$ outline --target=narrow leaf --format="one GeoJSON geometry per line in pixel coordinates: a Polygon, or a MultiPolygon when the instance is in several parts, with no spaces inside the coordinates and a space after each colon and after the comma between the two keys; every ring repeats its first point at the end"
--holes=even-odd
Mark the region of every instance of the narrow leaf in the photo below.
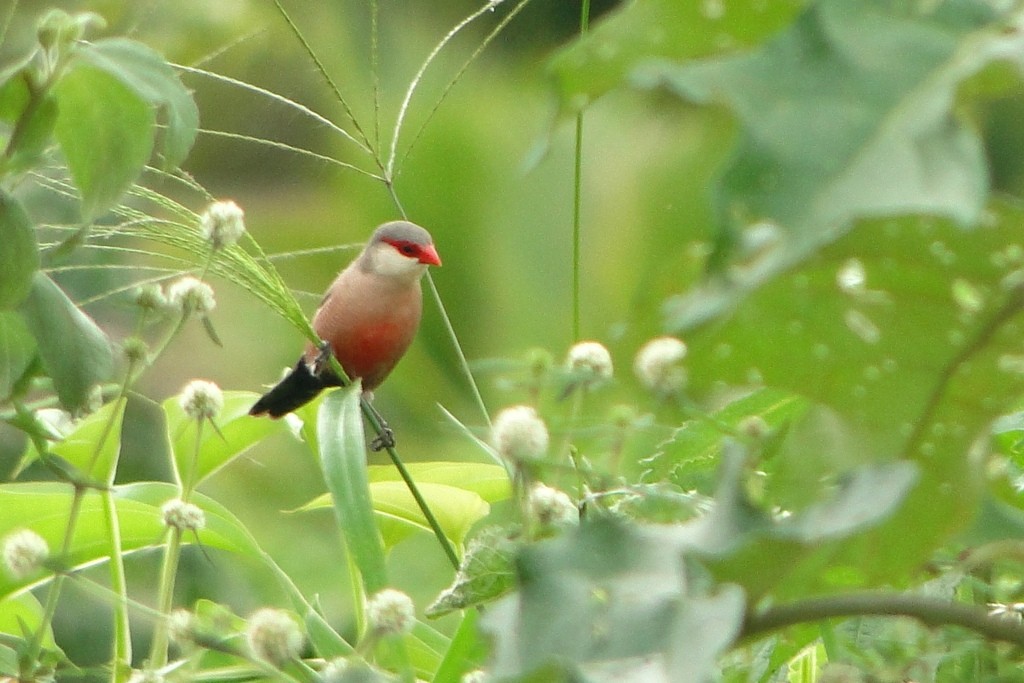
{"type": "Polygon", "coordinates": [[[40,264],[37,242],[31,221],[19,202],[0,189],[0,243],[3,247],[0,251],[0,310],[13,308],[19,305],[27,296],[32,286],[32,279],[40,264]]]}
{"type": "Polygon", "coordinates": [[[96,384],[109,378],[113,369],[113,355],[107,336],[92,319],[75,306],[59,286],[43,273],[37,272],[29,295],[20,308],[25,320],[35,339],[45,371],[53,380],[62,405],[70,411],[77,412],[87,404],[91,390],[96,384]]]}
{"type": "Polygon", "coordinates": [[[357,382],[347,387],[334,391],[323,400],[318,414],[317,430],[322,466],[327,486],[331,494],[336,517],[347,547],[362,576],[365,589],[369,595],[388,586],[383,543],[375,521],[367,474],[364,434],[360,404],[361,388],[357,382]]]}
{"type": "Polygon", "coordinates": [[[27,371],[31,366],[36,353],[35,343],[29,330],[21,316],[12,312],[0,312],[0,404],[8,399],[27,371]]]}

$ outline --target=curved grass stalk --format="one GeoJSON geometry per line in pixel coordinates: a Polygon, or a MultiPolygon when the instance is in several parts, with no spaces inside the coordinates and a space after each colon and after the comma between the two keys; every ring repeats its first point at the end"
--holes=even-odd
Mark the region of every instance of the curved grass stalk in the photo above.
{"type": "MultiPolygon", "coordinates": [[[[346,111],[363,140],[358,140],[346,130],[325,117],[306,106],[264,88],[236,79],[202,69],[181,65],[173,65],[179,70],[213,79],[263,96],[292,108],[322,125],[326,126],[357,146],[365,153],[373,155],[365,136],[352,115],[351,111],[332,82],[330,82],[346,111]]],[[[326,75],[322,64],[316,59],[319,70],[326,75]]],[[[294,26],[281,7],[282,13],[290,25],[294,26]]],[[[311,51],[300,34],[296,34],[311,53],[311,51]]],[[[292,29],[297,33],[297,27],[292,29]]]]}
{"type": "Polygon", "coordinates": [[[207,129],[199,129],[200,134],[243,141],[294,153],[360,173],[376,180],[383,181],[383,177],[354,165],[337,159],[308,150],[290,145],[286,143],[254,137],[247,135],[207,129]]]}
{"type": "MultiPolygon", "coordinates": [[[[373,157],[376,162],[380,165],[379,155],[373,150],[369,139],[366,135],[341,91],[328,72],[326,68],[300,30],[291,18],[279,0],[274,0],[275,6],[293,34],[300,43],[307,54],[313,61],[317,69],[343,108],[345,113],[362,140],[361,148],[373,157]]],[[[345,135],[350,139],[354,140],[346,131],[345,135]]]]}
{"type": "MultiPolygon", "coordinates": [[[[422,64],[410,83],[400,106],[394,127],[385,173],[390,183],[394,177],[394,168],[399,138],[410,102],[422,79],[427,69],[443,48],[459,33],[467,26],[485,13],[492,11],[503,0],[488,0],[483,6],[462,20],[451,29],[432,50],[422,64]]],[[[487,46],[485,41],[482,47],[487,46]]]]}
{"type": "MultiPolygon", "coordinates": [[[[492,30],[481,42],[445,87],[423,122],[414,135],[412,140],[404,152],[401,159],[398,163],[398,168],[400,169],[433,118],[451,91],[471,65],[489,45],[526,6],[531,0],[521,0],[492,30]]],[[[392,155],[396,154],[393,147],[392,155]]]]}

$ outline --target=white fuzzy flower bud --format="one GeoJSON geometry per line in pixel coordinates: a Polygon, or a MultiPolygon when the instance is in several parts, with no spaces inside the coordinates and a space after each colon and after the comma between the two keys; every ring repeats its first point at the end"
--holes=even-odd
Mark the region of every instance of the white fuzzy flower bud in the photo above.
{"type": "Polygon", "coordinates": [[[684,342],[676,338],[666,336],[653,339],[646,343],[637,353],[634,364],[634,370],[637,377],[646,388],[660,394],[672,394],[678,392],[686,383],[686,374],[680,363],[686,354],[687,348],[684,342]]]}
{"type": "Polygon", "coordinates": [[[611,379],[613,372],[613,363],[609,352],[605,346],[596,341],[585,341],[576,344],[570,348],[566,364],[569,370],[575,373],[592,375],[590,379],[600,381],[611,379]]]}
{"type": "Polygon", "coordinates": [[[486,683],[489,679],[487,672],[481,669],[475,669],[462,675],[459,683],[486,683]]]}
{"type": "Polygon", "coordinates": [[[415,624],[415,612],[414,603],[408,595],[400,591],[392,589],[384,589],[370,597],[367,602],[367,619],[371,629],[383,635],[398,634],[405,634],[410,632],[415,624]]]}
{"type": "Polygon", "coordinates": [[[223,407],[223,395],[217,384],[204,380],[192,380],[182,390],[178,397],[179,405],[186,415],[192,419],[199,420],[213,419],[219,414],[223,407]]]}
{"type": "Polygon", "coordinates": [[[184,276],[169,286],[167,298],[169,306],[185,315],[203,315],[213,310],[216,304],[213,290],[210,286],[191,276],[184,276]]]}
{"type": "Polygon", "coordinates": [[[200,218],[200,229],[203,237],[210,242],[214,251],[235,244],[245,232],[244,214],[241,208],[233,201],[219,201],[210,205],[200,218]]]}
{"type": "Polygon", "coordinates": [[[168,527],[174,528],[184,531],[199,531],[205,527],[205,512],[196,505],[177,499],[165,501],[161,509],[163,520],[168,527]]]}
{"type": "Polygon", "coordinates": [[[351,667],[350,660],[343,658],[335,658],[326,663],[320,673],[320,681],[323,683],[340,683],[351,667]]]}
{"type": "Polygon", "coordinates": [[[156,312],[165,309],[168,305],[168,301],[161,286],[156,283],[149,283],[136,288],[134,292],[134,300],[135,304],[144,310],[150,312],[156,312]]]}
{"type": "Polygon", "coordinates": [[[568,495],[561,491],[539,483],[530,488],[527,500],[527,509],[529,516],[543,528],[560,528],[579,524],[579,510],[568,495]]]}
{"type": "Polygon", "coordinates": [[[249,617],[246,630],[246,638],[250,652],[256,657],[279,667],[298,656],[305,641],[304,637],[296,621],[285,611],[272,608],[260,608],[249,617]]]}
{"type": "Polygon", "coordinates": [[[543,457],[549,446],[549,435],[546,425],[533,408],[528,406],[514,406],[501,411],[495,419],[492,428],[492,442],[501,456],[512,462],[537,459],[543,457]]]}
{"type": "Polygon", "coordinates": [[[30,577],[42,568],[43,564],[49,555],[49,547],[45,539],[35,532],[27,528],[10,533],[3,542],[3,560],[8,573],[14,578],[19,580],[30,577]]]}

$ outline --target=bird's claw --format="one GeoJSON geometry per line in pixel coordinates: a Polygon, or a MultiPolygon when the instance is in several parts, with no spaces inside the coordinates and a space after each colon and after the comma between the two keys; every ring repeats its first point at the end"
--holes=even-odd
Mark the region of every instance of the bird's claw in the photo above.
{"type": "Polygon", "coordinates": [[[314,359],[312,365],[312,375],[319,377],[327,368],[333,355],[333,351],[330,342],[326,341],[322,341],[318,348],[319,350],[317,355],[314,359]]]}
{"type": "Polygon", "coordinates": [[[393,448],[395,445],[395,438],[393,430],[387,426],[383,426],[379,435],[374,438],[370,444],[371,451],[378,452],[385,449],[393,448]]]}

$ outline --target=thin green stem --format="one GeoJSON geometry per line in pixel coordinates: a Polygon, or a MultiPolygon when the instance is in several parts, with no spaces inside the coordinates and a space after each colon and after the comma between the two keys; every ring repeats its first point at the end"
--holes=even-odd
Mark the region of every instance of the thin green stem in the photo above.
{"type": "MultiPolygon", "coordinates": [[[[385,449],[396,469],[406,485],[454,569],[458,570],[460,564],[458,556],[453,547],[420,491],[417,485],[393,446],[387,446],[385,449]]],[[[380,423],[376,413],[364,397],[361,401],[362,412],[373,429],[379,436],[383,431],[383,427],[380,423]]]]}
{"type": "MultiPolygon", "coordinates": [[[[584,135],[584,113],[581,109],[576,115],[575,128],[575,138],[573,204],[573,228],[572,232],[573,248],[572,287],[572,340],[580,341],[581,329],[581,240],[582,184],[582,163],[584,135]]],[[[581,7],[580,26],[580,33],[585,34],[589,27],[590,0],[583,0],[581,7]]]]}
{"type": "Polygon", "coordinates": [[[168,660],[168,648],[169,642],[168,619],[173,607],[174,588],[178,565],[180,559],[182,530],[177,528],[171,528],[162,563],[159,581],[157,609],[161,616],[155,621],[148,664],[148,668],[155,670],[164,667],[168,660]]]}
{"type": "Polygon", "coordinates": [[[477,406],[488,427],[491,425],[491,419],[485,403],[455,330],[432,277],[428,271],[426,279],[428,290],[441,316],[442,322],[458,358],[460,368],[469,386],[477,406]]]}

